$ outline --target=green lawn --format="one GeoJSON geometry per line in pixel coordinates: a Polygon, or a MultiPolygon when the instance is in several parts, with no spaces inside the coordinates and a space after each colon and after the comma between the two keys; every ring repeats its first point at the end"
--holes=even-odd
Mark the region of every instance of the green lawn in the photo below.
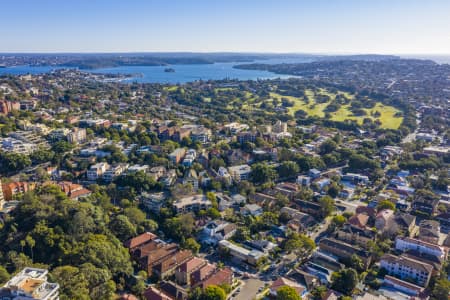
{"type": "MultiPolygon", "coordinates": [[[[403,118],[401,117],[395,117],[395,114],[400,111],[394,107],[385,105],[381,103],[377,103],[372,109],[363,109],[367,112],[367,116],[353,116],[349,108],[350,105],[342,105],[338,111],[330,113],[331,115],[331,120],[338,121],[355,120],[360,124],[362,124],[364,118],[370,118],[373,120],[380,120],[382,128],[391,129],[397,129],[401,125],[403,118]],[[382,115],[378,118],[371,115],[377,111],[382,115]]],[[[304,95],[308,98],[309,102],[308,104],[301,98],[290,96],[284,96],[277,93],[270,93],[271,97],[280,99],[283,97],[288,99],[294,102],[294,106],[289,108],[289,112],[292,116],[300,109],[304,111],[311,116],[316,116],[321,118],[325,117],[325,109],[329,103],[315,103],[315,93],[311,90],[306,90],[304,95]]],[[[322,89],[318,94],[327,95],[334,101],[336,94],[332,94],[327,91],[322,89]]],[[[348,93],[342,92],[338,92],[352,100],[354,96],[348,93]]]]}

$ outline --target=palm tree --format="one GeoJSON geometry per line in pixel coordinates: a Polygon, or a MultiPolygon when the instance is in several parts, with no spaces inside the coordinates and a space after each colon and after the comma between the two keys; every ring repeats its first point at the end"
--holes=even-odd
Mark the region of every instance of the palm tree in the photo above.
{"type": "Polygon", "coordinates": [[[35,240],[29,235],[27,235],[26,240],[26,242],[30,248],[32,257],[32,260],[34,260],[34,256],[33,249],[35,245],[35,240]]]}

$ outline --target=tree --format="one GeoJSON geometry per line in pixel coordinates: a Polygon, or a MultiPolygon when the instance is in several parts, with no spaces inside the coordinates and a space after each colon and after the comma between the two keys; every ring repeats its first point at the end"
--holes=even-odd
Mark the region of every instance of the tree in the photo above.
{"type": "Polygon", "coordinates": [[[296,162],[292,161],[286,161],[282,162],[278,169],[278,171],[279,177],[284,178],[288,178],[293,177],[297,175],[300,169],[296,162]]]}
{"type": "Polygon", "coordinates": [[[323,196],[319,201],[319,203],[321,207],[321,213],[322,217],[326,217],[330,215],[334,211],[335,207],[335,204],[333,199],[329,196],[323,196]]]}
{"type": "Polygon", "coordinates": [[[0,285],[5,283],[9,280],[10,276],[10,275],[7,271],[3,266],[0,266],[0,285]]]}
{"type": "Polygon", "coordinates": [[[350,263],[351,267],[360,272],[364,271],[364,264],[362,260],[358,255],[354,254],[353,253],[350,259],[350,263]]]}
{"type": "Polygon", "coordinates": [[[377,210],[380,211],[384,209],[396,210],[395,209],[395,204],[393,203],[389,200],[382,200],[378,203],[377,208],[377,210]]]}
{"type": "Polygon", "coordinates": [[[328,139],[320,145],[319,149],[319,153],[322,155],[328,154],[336,150],[337,146],[336,142],[335,141],[331,139],[328,139]]]}
{"type": "Polygon", "coordinates": [[[108,237],[104,235],[96,234],[90,234],[87,239],[79,254],[80,258],[79,262],[84,263],[88,262],[99,268],[110,270],[113,275],[122,273],[128,275],[132,274],[132,268],[128,251],[123,247],[119,240],[113,236],[108,237]]]}
{"type": "Polygon", "coordinates": [[[119,215],[113,219],[109,225],[109,227],[112,231],[118,238],[119,240],[123,241],[127,240],[136,235],[136,226],[130,222],[127,216],[123,215],[119,215]]]}
{"type": "Polygon", "coordinates": [[[211,201],[212,207],[217,209],[218,208],[218,204],[216,194],[212,192],[208,192],[207,191],[206,196],[209,201],[211,201]]]}
{"type": "Polygon", "coordinates": [[[312,299],[317,300],[322,300],[325,296],[328,290],[328,288],[327,287],[323,285],[318,285],[320,286],[315,287],[311,292],[312,299]]]}
{"type": "Polygon", "coordinates": [[[63,154],[73,149],[73,145],[70,143],[66,141],[62,141],[62,140],[57,142],[52,145],[52,149],[55,153],[59,154],[63,154]]]}
{"type": "Polygon", "coordinates": [[[293,251],[297,253],[298,255],[302,254],[303,255],[310,253],[316,246],[313,240],[307,236],[303,234],[293,233],[291,233],[286,240],[284,244],[284,249],[287,251],[293,251]]]}
{"type": "Polygon", "coordinates": [[[0,152],[0,171],[3,173],[7,174],[10,172],[14,172],[19,171],[31,165],[31,161],[29,157],[25,155],[12,152],[0,152]]]}
{"type": "Polygon", "coordinates": [[[213,207],[208,209],[207,214],[211,219],[219,219],[221,216],[220,212],[215,208],[213,207]]]}
{"type": "Polygon", "coordinates": [[[195,254],[197,254],[199,251],[201,246],[196,241],[194,238],[189,238],[185,240],[185,241],[182,245],[183,248],[186,249],[190,250],[195,254]]]}
{"type": "Polygon", "coordinates": [[[333,223],[331,223],[333,227],[340,227],[348,220],[344,217],[346,216],[341,215],[337,215],[333,217],[332,222],[333,223]]]}
{"type": "Polygon", "coordinates": [[[88,284],[87,280],[77,267],[67,265],[55,268],[51,273],[52,279],[60,284],[60,298],[63,300],[67,299],[68,300],[75,299],[79,300],[90,299],[89,295],[88,284]]]}
{"type": "Polygon", "coordinates": [[[353,290],[356,286],[358,282],[358,274],[355,269],[350,268],[346,268],[348,269],[341,269],[340,271],[332,273],[331,282],[332,280],[332,288],[342,293],[347,295],[351,295],[353,290]]]}
{"type": "Polygon", "coordinates": [[[258,184],[262,184],[271,181],[275,179],[277,174],[275,170],[270,166],[264,163],[256,163],[252,165],[251,170],[252,168],[251,177],[253,183],[258,184]]]}
{"type": "Polygon", "coordinates": [[[280,287],[276,292],[276,300],[301,300],[301,296],[298,293],[293,287],[287,286],[282,286],[284,287],[280,287]]]}
{"type": "Polygon", "coordinates": [[[53,159],[54,155],[53,151],[40,147],[37,150],[30,154],[30,159],[35,163],[42,163],[50,161],[53,159]]]}
{"type": "Polygon", "coordinates": [[[92,299],[105,299],[105,300],[113,298],[114,293],[116,289],[116,284],[111,279],[111,273],[106,269],[97,268],[93,265],[89,263],[85,263],[80,266],[80,273],[83,274],[88,284],[89,294],[92,299]]]}
{"type": "Polygon", "coordinates": [[[327,192],[330,197],[334,198],[338,196],[342,189],[336,182],[332,182],[328,187],[328,188],[327,192]]]}
{"type": "Polygon", "coordinates": [[[351,171],[362,171],[367,169],[373,171],[380,168],[380,164],[376,161],[365,156],[361,154],[351,154],[349,158],[348,166],[351,171]]]}
{"type": "Polygon", "coordinates": [[[127,186],[132,188],[136,190],[137,191],[149,191],[157,187],[157,185],[154,179],[149,175],[142,171],[137,171],[139,172],[135,172],[123,176],[119,176],[115,181],[117,185],[122,186],[127,186]]]}
{"type": "Polygon", "coordinates": [[[226,294],[224,290],[220,287],[215,285],[210,285],[204,290],[201,296],[201,300],[225,300],[226,298],[226,294]]]}
{"type": "Polygon", "coordinates": [[[223,159],[215,157],[213,157],[210,161],[210,167],[215,170],[217,171],[220,167],[225,167],[226,165],[226,164],[223,159]]]}
{"type": "Polygon", "coordinates": [[[128,218],[130,222],[136,225],[140,225],[141,224],[146,220],[146,216],[144,212],[138,208],[136,207],[129,207],[124,209],[124,213],[128,218]]]}
{"type": "Polygon", "coordinates": [[[185,240],[191,236],[194,229],[194,217],[190,214],[186,214],[175,217],[166,220],[163,226],[167,235],[179,241],[185,240]]]}
{"type": "Polygon", "coordinates": [[[449,280],[445,278],[440,278],[442,279],[437,280],[434,287],[432,291],[432,299],[441,300],[447,300],[450,290],[450,282],[449,280]]]}

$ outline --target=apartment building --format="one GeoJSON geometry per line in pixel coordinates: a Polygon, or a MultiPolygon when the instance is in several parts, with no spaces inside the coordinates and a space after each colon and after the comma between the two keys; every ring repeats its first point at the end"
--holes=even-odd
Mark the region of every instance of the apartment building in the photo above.
{"type": "Polygon", "coordinates": [[[380,262],[380,267],[385,269],[389,274],[397,277],[401,279],[410,279],[414,280],[417,284],[424,287],[428,286],[429,281],[433,270],[433,266],[415,259],[401,255],[402,256],[395,256],[390,254],[386,254],[381,257],[380,262]]]}
{"type": "Polygon", "coordinates": [[[245,164],[244,165],[232,166],[228,168],[229,173],[235,182],[239,182],[243,180],[248,180],[250,176],[251,172],[251,168],[249,165],[245,164]]]}
{"type": "Polygon", "coordinates": [[[410,250],[414,250],[420,253],[431,255],[435,256],[442,260],[446,258],[447,254],[444,248],[440,246],[424,241],[419,240],[414,238],[404,237],[397,237],[395,241],[395,249],[404,252],[410,250]]]}
{"type": "Polygon", "coordinates": [[[169,160],[174,164],[178,164],[184,156],[186,152],[187,151],[183,148],[178,148],[173,151],[173,152],[169,154],[169,160]]]}
{"type": "Polygon", "coordinates": [[[51,283],[47,281],[48,270],[35,268],[26,267],[26,268],[16,275],[3,286],[0,290],[0,299],[17,300],[55,300],[59,299],[59,284],[55,283],[51,283]]]}
{"type": "Polygon", "coordinates": [[[73,144],[80,144],[86,142],[87,138],[86,131],[86,129],[82,128],[74,128],[72,131],[67,134],[67,141],[73,144]]]}
{"type": "Polygon", "coordinates": [[[21,182],[12,182],[10,183],[2,184],[3,194],[4,200],[9,201],[16,199],[25,193],[29,191],[33,191],[35,187],[35,183],[21,182]]]}
{"type": "Polygon", "coordinates": [[[208,200],[206,196],[201,194],[196,194],[198,195],[189,196],[181,198],[177,200],[173,203],[173,205],[177,213],[182,213],[189,212],[193,211],[206,210],[212,207],[212,204],[210,200],[208,200]]]}
{"type": "Polygon", "coordinates": [[[100,178],[101,178],[104,173],[109,169],[109,164],[105,162],[100,162],[102,163],[98,163],[91,166],[89,170],[87,170],[87,179],[91,181],[95,181],[100,178]]]}

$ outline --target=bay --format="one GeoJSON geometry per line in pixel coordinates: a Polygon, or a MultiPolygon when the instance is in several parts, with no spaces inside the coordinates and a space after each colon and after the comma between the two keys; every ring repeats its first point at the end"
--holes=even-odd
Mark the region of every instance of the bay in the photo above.
{"type": "MultiPolygon", "coordinates": [[[[164,66],[126,66],[88,70],[83,70],[94,73],[113,74],[137,74],[133,77],[125,80],[122,82],[157,83],[173,83],[171,84],[191,82],[198,80],[214,80],[229,79],[250,80],[280,78],[289,78],[295,76],[289,75],[281,75],[266,71],[236,69],[232,67],[241,63],[231,62],[225,63],[203,64],[176,65],[164,66]],[[176,72],[164,72],[168,67],[174,69],[176,72]]],[[[36,74],[46,73],[59,68],[50,66],[18,66],[14,67],[0,68],[0,75],[12,74],[13,75],[36,74]]],[[[273,64],[280,63],[311,62],[312,58],[285,58],[280,58],[251,62],[254,63],[269,63],[273,64]]]]}

